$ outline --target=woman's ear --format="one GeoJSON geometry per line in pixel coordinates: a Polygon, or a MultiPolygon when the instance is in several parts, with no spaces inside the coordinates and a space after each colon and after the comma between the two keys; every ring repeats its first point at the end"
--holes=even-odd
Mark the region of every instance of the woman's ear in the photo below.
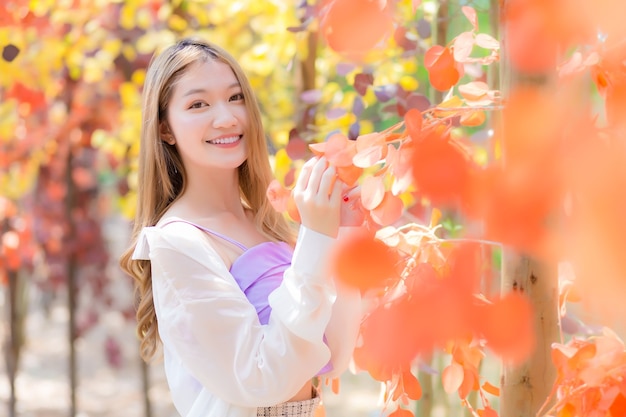
{"type": "Polygon", "coordinates": [[[176,141],[173,134],[172,134],[167,122],[161,122],[160,125],[160,136],[161,140],[162,140],[170,145],[175,145],[176,141]]]}

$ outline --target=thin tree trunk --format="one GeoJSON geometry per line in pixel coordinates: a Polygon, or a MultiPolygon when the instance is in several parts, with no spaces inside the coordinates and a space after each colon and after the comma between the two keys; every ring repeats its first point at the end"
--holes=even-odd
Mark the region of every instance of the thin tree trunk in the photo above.
{"type": "Polygon", "coordinates": [[[15,417],[16,403],[16,397],[15,380],[18,367],[20,346],[18,333],[19,331],[17,316],[17,305],[18,301],[17,290],[18,273],[14,271],[8,271],[8,289],[9,293],[8,300],[8,324],[9,330],[6,338],[4,344],[5,361],[10,388],[10,395],[8,405],[8,412],[10,417],[15,417]]]}
{"type": "Polygon", "coordinates": [[[67,262],[67,277],[68,311],[69,312],[68,325],[69,366],[68,370],[69,374],[70,396],[70,417],[76,416],[77,409],[76,404],[77,371],[75,341],[77,336],[75,311],[76,313],[76,284],[77,262],[75,252],[75,233],[72,220],[75,203],[75,196],[76,190],[72,175],[73,153],[71,147],[68,151],[66,167],[66,179],[67,193],[66,198],[65,215],[68,223],[68,228],[66,240],[70,249],[67,262]]]}
{"type": "MultiPolygon", "coordinates": [[[[3,345],[5,363],[10,390],[9,394],[8,409],[8,417],[16,417],[17,393],[15,383],[17,374],[19,367],[20,353],[24,343],[24,322],[27,311],[26,286],[23,277],[19,271],[9,270],[7,274],[8,283],[7,287],[8,291],[7,304],[7,325],[8,329],[3,345]]],[[[5,219],[2,223],[2,231],[5,232],[10,229],[8,219],[5,219]]]]}
{"type": "MultiPolygon", "coordinates": [[[[502,292],[516,291],[523,292],[528,298],[534,311],[535,348],[531,355],[524,363],[513,365],[503,364],[500,384],[501,388],[500,415],[507,417],[535,417],[544,402],[549,395],[556,376],[556,370],[551,361],[551,344],[559,341],[558,294],[558,267],[556,262],[548,262],[533,258],[521,253],[517,253],[509,248],[504,248],[502,259],[502,292]]],[[[511,90],[517,86],[530,82],[537,88],[551,88],[550,74],[526,74],[515,70],[508,61],[506,31],[500,26],[501,53],[500,75],[502,95],[506,98],[511,90]]],[[[512,0],[501,0],[502,10],[506,10],[507,5],[512,0]]],[[[507,155],[503,155],[505,165],[507,155]]]]}
{"type": "MultiPolygon", "coordinates": [[[[431,374],[427,372],[423,371],[418,371],[418,377],[420,384],[422,388],[422,396],[416,405],[416,417],[431,417],[433,405],[434,392],[433,387],[433,379],[431,374]]],[[[432,366],[432,358],[425,359],[425,362],[427,362],[428,366],[432,366]]]]}
{"type": "MultiPolygon", "coordinates": [[[[300,61],[300,69],[301,83],[299,93],[309,90],[314,90],[316,87],[316,65],[318,41],[318,31],[312,31],[307,34],[307,54],[305,58],[300,61]]],[[[304,107],[300,109],[299,116],[298,131],[307,131],[309,127],[315,120],[315,104],[306,104],[304,107]]],[[[299,102],[302,100],[296,100],[299,102]]]]}
{"type": "Polygon", "coordinates": [[[144,409],[145,417],[152,417],[152,409],[149,394],[150,387],[149,368],[147,363],[140,357],[141,376],[142,384],[142,391],[144,403],[144,409]]]}

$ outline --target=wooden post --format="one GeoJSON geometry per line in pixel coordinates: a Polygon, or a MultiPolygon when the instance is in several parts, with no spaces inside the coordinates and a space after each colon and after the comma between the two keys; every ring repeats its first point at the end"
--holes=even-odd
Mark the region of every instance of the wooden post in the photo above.
{"type": "MultiPolygon", "coordinates": [[[[500,415],[506,417],[535,417],[544,402],[549,395],[556,376],[556,370],[551,361],[551,344],[560,341],[558,309],[558,267],[555,261],[549,262],[516,252],[509,248],[504,248],[502,259],[502,279],[501,288],[502,292],[519,291],[528,297],[533,308],[536,345],[531,355],[524,363],[513,365],[503,364],[500,385],[501,383],[500,415]]],[[[505,26],[501,26],[499,31],[501,43],[500,81],[502,94],[505,99],[515,87],[531,82],[535,87],[544,89],[551,88],[552,74],[523,73],[512,67],[507,55],[507,43],[505,26]]],[[[516,0],[501,0],[501,11],[505,11],[508,4],[516,0]]],[[[503,154],[505,165],[507,156],[503,154]]]]}
{"type": "Polygon", "coordinates": [[[66,268],[67,278],[68,310],[69,315],[68,320],[68,335],[69,357],[69,363],[68,367],[70,391],[70,417],[76,416],[77,408],[76,403],[77,371],[77,367],[75,342],[77,337],[76,320],[76,297],[77,287],[76,276],[78,268],[75,251],[75,232],[72,220],[75,201],[76,188],[72,177],[73,151],[70,146],[67,157],[66,168],[66,180],[67,192],[65,204],[65,214],[68,226],[66,241],[71,250],[69,251],[66,268]]]}
{"type": "MultiPolygon", "coordinates": [[[[21,350],[24,345],[25,337],[25,319],[28,311],[27,286],[26,277],[23,272],[19,270],[7,270],[7,287],[8,293],[6,307],[8,311],[5,316],[7,329],[4,341],[2,345],[9,384],[8,417],[16,417],[17,393],[15,382],[19,367],[21,350]]],[[[0,232],[5,233],[11,230],[9,219],[5,218],[2,222],[0,228],[0,232]]]]}

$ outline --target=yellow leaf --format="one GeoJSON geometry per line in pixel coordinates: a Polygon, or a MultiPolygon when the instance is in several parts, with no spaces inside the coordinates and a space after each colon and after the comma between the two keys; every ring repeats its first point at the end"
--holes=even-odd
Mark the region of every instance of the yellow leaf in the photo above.
{"type": "Polygon", "coordinates": [[[402,88],[407,91],[412,91],[416,90],[419,86],[418,80],[413,77],[407,75],[403,75],[400,80],[399,83],[402,88]]]}
{"type": "MultiPolygon", "coordinates": [[[[437,106],[437,109],[458,108],[463,106],[463,101],[458,96],[454,95],[437,106]]],[[[454,115],[459,111],[453,110],[455,111],[450,111],[437,110],[433,113],[437,117],[441,117],[441,118],[450,116],[454,115]]]]}
{"type": "Polygon", "coordinates": [[[188,25],[187,21],[183,18],[176,14],[172,14],[174,15],[171,15],[168,21],[168,26],[173,30],[178,32],[182,32],[187,29],[188,25]]]}

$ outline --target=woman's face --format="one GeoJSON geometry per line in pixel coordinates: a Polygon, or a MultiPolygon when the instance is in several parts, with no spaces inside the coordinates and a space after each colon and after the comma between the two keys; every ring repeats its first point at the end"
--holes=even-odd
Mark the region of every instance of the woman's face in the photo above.
{"type": "Polygon", "coordinates": [[[174,85],[167,111],[167,121],[186,170],[190,176],[195,172],[206,172],[206,169],[235,169],[245,161],[247,156],[245,133],[247,129],[248,120],[246,106],[241,87],[229,65],[213,60],[191,64],[174,85]]]}

